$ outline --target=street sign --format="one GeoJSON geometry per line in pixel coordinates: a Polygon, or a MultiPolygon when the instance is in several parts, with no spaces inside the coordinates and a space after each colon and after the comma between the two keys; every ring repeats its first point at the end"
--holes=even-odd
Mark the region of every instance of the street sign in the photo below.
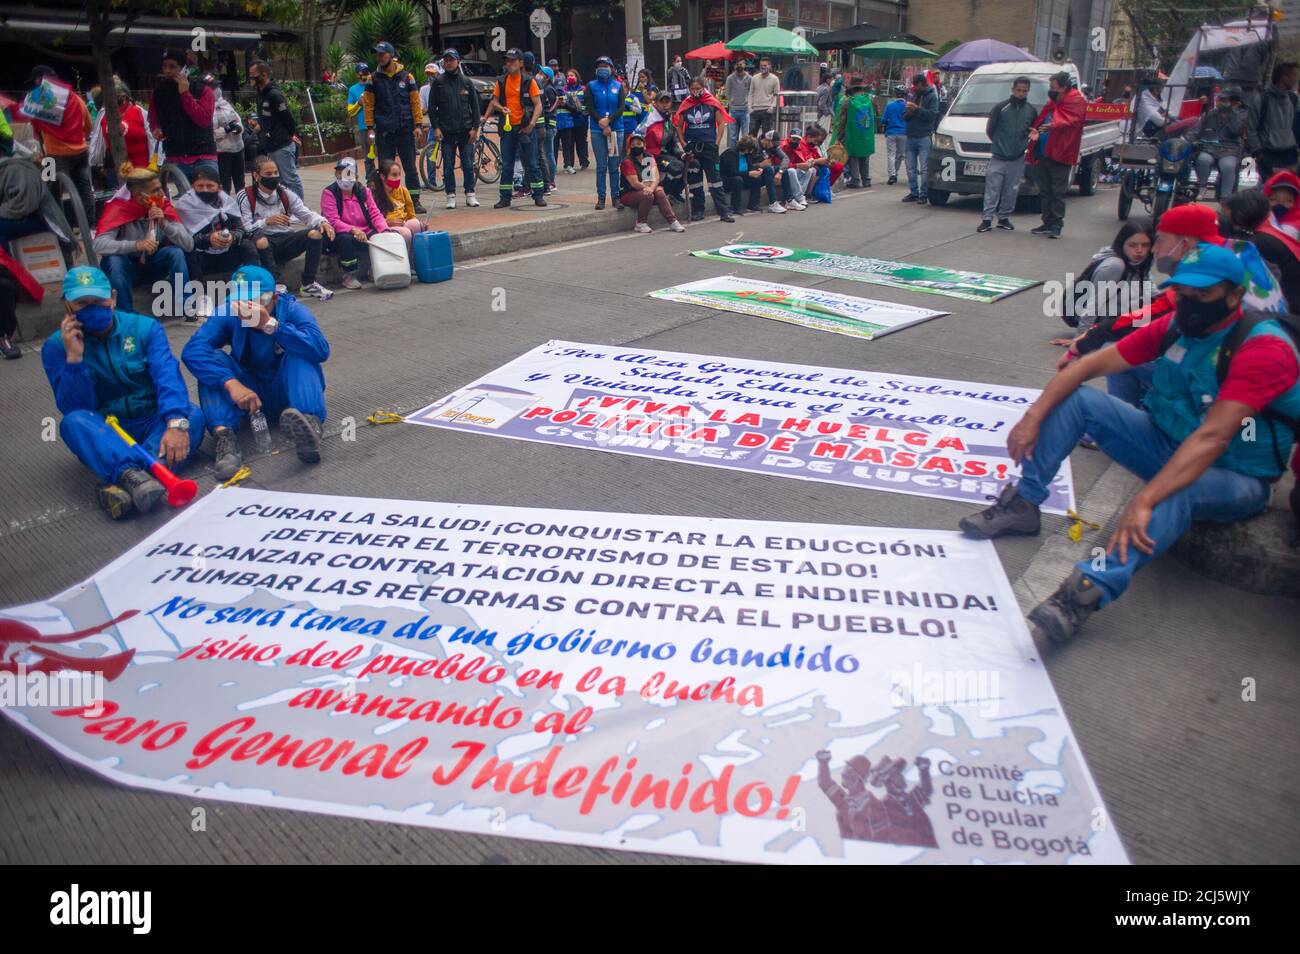
{"type": "Polygon", "coordinates": [[[679,39],[682,37],[682,25],[665,25],[663,26],[650,26],[648,29],[648,39],[652,41],[659,40],[665,41],[679,39]]]}
{"type": "Polygon", "coordinates": [[[531,31],[534,35],[540,38],[544,38],[548,36],[552,28],[552,21],[548,12],[544,9],[539,7],[533,10],[529,18],[529,22],[531,31]]]}
{"type": "Polygon", "coordinates": [[[766,27],[777,27],[779,24],[779,12],[777,8],[769,7],[765,7],[766,27]]]}

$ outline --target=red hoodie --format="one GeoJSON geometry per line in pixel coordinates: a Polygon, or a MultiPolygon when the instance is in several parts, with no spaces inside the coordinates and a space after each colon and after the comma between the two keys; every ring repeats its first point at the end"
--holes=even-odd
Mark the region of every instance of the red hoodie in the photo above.
{"type": "MultiPolygon", "coordinates": [[[[1078,90],[1072,88],[1061,93],[1056,100],[1048,100],[1034,122],[1035,127],[1039,126],[1050,117],[1051,121],[1045,149],[1045,157],[1072,167],[1079,161],[1081,135],[1086,113],[1086,101],[1078,90]]],[[[1030,142],[1027,153],[1027,162],[1037,162],[1037,142],[1030,142]]]]}

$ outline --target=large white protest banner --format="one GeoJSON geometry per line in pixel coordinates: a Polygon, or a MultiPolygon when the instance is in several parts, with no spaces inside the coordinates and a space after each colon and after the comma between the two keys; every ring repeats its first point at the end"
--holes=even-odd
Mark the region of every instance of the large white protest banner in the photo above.
{"type": "MultiPolygon", "coordinates": [[[[902,375],[551,340],[405,419],[412,423],[518,439],[953,500],[982,507],[1020,473],[1005,448],[1007,434],[1040,393],[1032,389],[902,375]]],[[[1075,505],[1068,460],[1051,486],[1043,510],[1063,515],[1075,505]]]]}
{"type": "Polygon", "coordinates": [[[726,275],[697,281],[650,292],[651,297],[766,318],[818,330],[870,340],[933,318],[944,316],[947,312],[842,294],[837,292],[726,275]]]}
{"type": "Polygon", "coordinates": [[[452,829],[634,850],[753,861],[992,862],[1122,862],[1126,860],[991,545],[948,532],[509,508],[230,489],[211,493],[88,581],[50,599],[0,613],[6,715],[77,763],[118,782],[164,792],[452,829]],[[39,682],[100,668],[104,695],[91,701],[50,703],[39,682]]]}

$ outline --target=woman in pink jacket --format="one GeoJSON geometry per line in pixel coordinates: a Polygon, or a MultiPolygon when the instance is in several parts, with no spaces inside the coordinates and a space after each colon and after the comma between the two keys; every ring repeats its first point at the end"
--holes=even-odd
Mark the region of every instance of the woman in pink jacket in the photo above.
{"type": "Polygon", "coordinates": [[[360,248],[367,243],[371,235],[389,230],[389,226],[371,194],[358,179],[356,161],[349,156],[339,160],[335,167],[335,181],[322,191],[320,212],[335,229],[335,237],[326,245],[326,250],[337,253],[343,273],[342,287],[349,289],[361,288],[361,283],[357,276],[360,248]]]}

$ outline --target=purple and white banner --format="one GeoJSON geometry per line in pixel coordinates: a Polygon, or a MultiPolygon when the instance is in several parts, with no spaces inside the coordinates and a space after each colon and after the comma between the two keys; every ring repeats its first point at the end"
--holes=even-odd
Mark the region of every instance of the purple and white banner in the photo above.
{"type": "MultiPolygon", "coordinates": [[[[889,491],[982,505],[1019,474],[1005,449],[1006,435],[1040,393],[1034,389],[900,375],[552,340],[407,418],[408,422],[496,436],[889,491]]],[[[1043,509],[1062,515],[1075,506],[1069,461],[1062,466],[1043,509]]]]}

